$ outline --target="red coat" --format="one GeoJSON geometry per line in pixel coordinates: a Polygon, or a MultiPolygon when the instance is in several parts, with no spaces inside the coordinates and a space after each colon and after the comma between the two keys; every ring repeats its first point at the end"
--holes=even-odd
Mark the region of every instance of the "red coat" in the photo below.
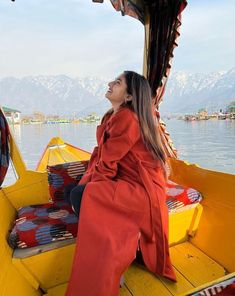
{"type": "Polygon", "coordinates": [[[162,275],[174,281],[175,277],[169,257],[168,238],[168,212],[165,201],[165,182],[162,170],[159,163],[146,148],[141,137],[137,116],[130,109],[124,108],[112,116],[107,116],[101,125],[97,129],[97,138],[98,146],[94,150],[86,173],[81,180],[80,184],[88,183],[83,194],[79,221],[77,245],[70,280],[67,291],[66,296],[118,296],[119,282],[120,277],[135,258],[137,249],[139,244],[147,268],[155,274],[162,275]]]}

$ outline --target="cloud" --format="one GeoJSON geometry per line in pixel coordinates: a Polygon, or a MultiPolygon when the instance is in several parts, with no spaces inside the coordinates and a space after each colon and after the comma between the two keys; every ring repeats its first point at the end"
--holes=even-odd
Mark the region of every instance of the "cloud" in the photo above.
{"type": "Polygon", "coordinates": [[[129,68],[135,69],[141,71],[141,67],[143,51],[142,47],[143,39],[143,28],[142,24],[127,17],[124,18],[113,9],[110,4],[99,5],[84,1],[74,0],[70,3],[63,1],[64,5],[60,5],[54,1],[50,2],[41,0],[41,1],[25,2],[22,7],[18,4],[15,11],[10,12],[9,6],[3,21],[3,25],[0,30],[1,38],[0,54],[5,57],[0,63],[0,76],[20,76],[38,74],[57,74],[62,73],[73,76],[102,75],[113,76],[118,74],[113,72],[129,68]]]}
{"type": "MultiPolygon", "coordinates": [[[[58,1],[36,0],[18,1],[14,3],[10,1],[1,1],[0,6],[0,17],[1,21],[0,32],[1,39],[0,54],[4,58],[0,60],[0,76],[19,76],[43,74],[65,74],[73,76],[87,76],[92,75],[115,76],[124,69],[132,69],[142,72],[144,29],[141,23],[131,17],[123,17],[115,11],[109,1],[105,1],[102,5],[83,0],[62,0],[58,1]]],[[[179,40],[179,47],[174,51],[175,57],[173,64],[173,70],[186,70],[190,72],[205,72],[223,69],[228,69],[234,66],[234,57],[235,47],[234,38],[235,26],[233,13],[235,6],[234,1],[203,1],[190,1],[183,15],[183,23],[179,40]]]]}
{"type": "Polygon", "coordinates": [[[193,72],[204,72],[217,71],[221,69],[228,69],[234,66],[235,58],[235,45],[234,41],[235,37],[235,22],[234,18],[235,2],[229,1],[213,1],[213,3],[210,1],[190,1],[183,14],[182,19],[181,35],[179,39],[179,48],[175,50],[174,67],[178,70],[187,70],[193,72]]]}

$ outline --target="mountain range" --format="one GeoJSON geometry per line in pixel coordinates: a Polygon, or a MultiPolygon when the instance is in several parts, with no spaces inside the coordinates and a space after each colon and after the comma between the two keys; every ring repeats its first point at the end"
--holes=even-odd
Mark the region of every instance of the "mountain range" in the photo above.
{"type": "MultiPolygon", "coordinates": [[[[58,75],[54,76],[29,76],[21,78],[7,77],[0,79],[0,105],[16,109],[21,111],[23,115],[31,114],[36,111],[42,112],[46,114],[57,114],[67,116],[83,116],[93,112],[101,115],[111,106],[104,95],[108,87],[106,83],[110,80],[98,77],[73,78],[63,75],[58,75]]],[[[175,114],[192,113],[196,112],[201,108],[207,108],[210,112],[215,111],[224,110],[229,103],[235,100],[235,68],[229,69],[231,70],[205,74],[196,73],[192,74],[183,72],[173,72],[169,77],[163,103],[160,109],[163,114],[175,114]]]]}
{"type": "Polygon", "coordinates": [[[235,67],[227,71],[216,72],[207,74],[203,73],[203,74],[198,73],[194,74],[187,74],[183,72],[174,72],[169,78],[163,102],[160,108],[162,113],[194,113],[203,108],[207,109],[210,112],[215,112],[221,109],[224,111],[229,104],[235,100],[235,67]]]}

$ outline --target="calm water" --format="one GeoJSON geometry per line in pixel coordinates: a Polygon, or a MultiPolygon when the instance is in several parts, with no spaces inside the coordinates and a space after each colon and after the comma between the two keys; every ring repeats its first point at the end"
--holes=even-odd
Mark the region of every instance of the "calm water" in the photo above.
{"type": "MultiPolygon", "coordinates": [[[[192,163],[196,163],[205,168],[235,174],[235,120],[213,120],[189,122],[171,119],[173,120],[166,120],[167,128],[176,147],[179,153],[180,159],[186,160],[192,163]]],[[[59,136],[65,141],[90,152],[96,143],[95,136],[96,124],[55,124],[53,125],[24,125],[12,127],[15,138],[19,146],[24,159],[29,169],[35,169],[40,158],[47,144],[52,137],[59,136]]],[[[4,184],[8,184],[13,177],[13,173],[10,169],[8,179],[4,184]]]]}
{"type": "Polygon", "coordinates": [[[188,122],[180,120],[166,120],[167,129],[169,131],[174,144],[178,151],[180,159],[188,161],[192,163],[196,163],[202,167],[214,170],[235,174],[235,120],[212,120],[188,122]]]}

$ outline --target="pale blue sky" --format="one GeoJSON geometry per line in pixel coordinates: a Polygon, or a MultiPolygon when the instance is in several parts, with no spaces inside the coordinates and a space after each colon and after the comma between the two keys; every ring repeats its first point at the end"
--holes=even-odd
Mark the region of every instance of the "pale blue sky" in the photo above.
{"type": "MultiPolygon", "coordinates": [[[[136,20],[127,16],[123,17],[113,9],[109,1],[105,0],[103,4],[96,4],[89,0],[17,0],[13,3],[9,0],[0,0],[0,34],[1,38],[0,47],[0,77],[11,76],[21,77],[28,75],[38,75],[65,74],[73,77],[80,76],[97,76],[112,77],[117,75],[124,69],[130,69],[142,72],[143,39],[144,37],[142,24],[136,20]]],[[[183,24],[181,28],[181,36],[178,41],[179,46],[175,51],[175,57],[173,61],[173,71],[181,70],[194,73],[199,72],[209,73],[214,71],[227,70],[235,66],[235,0],[189,0],[182,17],[183,24]]]]}

